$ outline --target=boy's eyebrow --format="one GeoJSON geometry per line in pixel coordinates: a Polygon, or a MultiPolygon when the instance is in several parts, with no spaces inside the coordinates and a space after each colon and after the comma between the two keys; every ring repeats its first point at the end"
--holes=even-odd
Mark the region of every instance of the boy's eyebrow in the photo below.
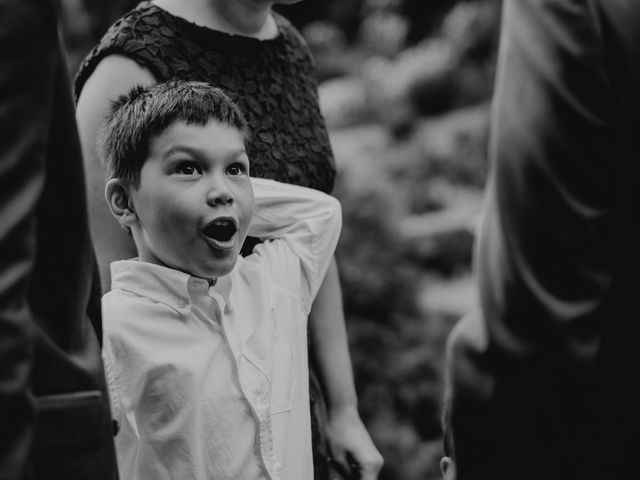
{"type": "Polygon", "coordinates": [[[179,144],[177,145],[173,145],[163,152],[163,157],[167,157],[174,153],[188,153],[199,156],[202,155],[202,151],[200,149],[186,145],[179,144]]]}
{"type": "Polygon", "coordinates": [[[249,162],[249,157],[247,151],[246,153],[246,149],[239,149],[233,152],[233,158],[237,160],[238,159],[241,157],[246,157],[247,161],[248,164],[249,162]]]}
{"type": "MultiPolygon", "coordinates": [[[[165,158],[174,153],[188,153],[200,157],[206,157],[206,152],[203,150],[192,146],[179,144],[180,145],[173,145],[164,152],[162,156],[165,158]]],[[[234,150],[229,153],[228,157],[233,158],[237,158],[241,156],[248,156],[245,148],[239,148],[234,150]]]]}

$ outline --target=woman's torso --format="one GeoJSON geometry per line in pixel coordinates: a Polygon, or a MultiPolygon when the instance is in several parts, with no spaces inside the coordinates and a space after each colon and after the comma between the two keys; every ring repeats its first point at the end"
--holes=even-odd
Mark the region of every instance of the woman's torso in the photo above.
{"type": "Polygon", "coordinates": [[[247,146],[251,163],[252,175],[300,185],[328,192],[332,191],[335,175],[333,156],[326,128],[319,107],[314,65],[306,44],[297,31],[281,16],[274,14],[279,32],[275,39],[261,40],[212,30],[174,16],[149,2],[143,2],[113,25],[81,65],[76,81],[76,97],[80,94],[85,82],[103,58],[113,54],[125,55],[149,70],[158,82],[176,79],[207,81],[225,90],[243,109],[252,131],[252,137],[247,146]]]}

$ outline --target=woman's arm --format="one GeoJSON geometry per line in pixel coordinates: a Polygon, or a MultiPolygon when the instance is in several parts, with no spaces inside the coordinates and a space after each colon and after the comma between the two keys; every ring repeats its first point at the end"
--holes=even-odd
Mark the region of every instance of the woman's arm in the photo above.
{"type": "Polygon", "coordinates": [[[384,460],[374,445],[359,416],[351,362],[348,345],[337,264],[333,259],[313,304],[309,320],[310,342],[318,368],[321,381],[323,385],[328,405],[328,417],[327,434],[334,459],[344,467],[350,469],[347,455],[351,456],[360,470],[360,479],[365,480],[376,480],[384,460]]]}
{"type": "Polygon", "coordinates": [[[97,153],[97,143],[100,128],[111,107],[111,102],[134,86],[155,84],[156,80],[149,71],[127,57],[119,55],[109,55],[102,60],[85,83],[78,100],[76,115],[85,165],[85,173],[87,181],[88,209],[91,231],[99,267],[103,292],[110,291],[110,262],[136,256],[136,251],[132,238],[119,226],[110,213],[104,197],[104,191],[106,180],[106,170],[97,153]]]}

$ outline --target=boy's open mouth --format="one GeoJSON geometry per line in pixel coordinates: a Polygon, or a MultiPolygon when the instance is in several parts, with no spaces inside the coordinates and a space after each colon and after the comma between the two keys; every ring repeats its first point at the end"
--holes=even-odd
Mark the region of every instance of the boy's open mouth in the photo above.
{"type": "Polygon", "coordinates": [[[212,221],[204,227],[203,234],[210,239],[223,244],[232,240],[237,230],[236,220],[230,217],[221,217],[212,221]]]}

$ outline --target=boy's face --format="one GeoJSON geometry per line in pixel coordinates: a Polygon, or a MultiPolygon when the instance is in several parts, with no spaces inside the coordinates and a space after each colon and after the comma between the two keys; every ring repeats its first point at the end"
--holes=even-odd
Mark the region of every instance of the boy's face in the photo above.
{"type": "Polygon", "coordinates": [[[130,202],[135,214],[135,220],[131,226],[140,260],[167,266],[199,277],[216,278],[228,274],[234,267],[252,217],[254,200],[249,174],[249,163],[241,133],[231,126],[212,120],[203,126],[178,121],[151,142],[148,158],[142,168],[139,187],[130,191],[130,202]]]}

